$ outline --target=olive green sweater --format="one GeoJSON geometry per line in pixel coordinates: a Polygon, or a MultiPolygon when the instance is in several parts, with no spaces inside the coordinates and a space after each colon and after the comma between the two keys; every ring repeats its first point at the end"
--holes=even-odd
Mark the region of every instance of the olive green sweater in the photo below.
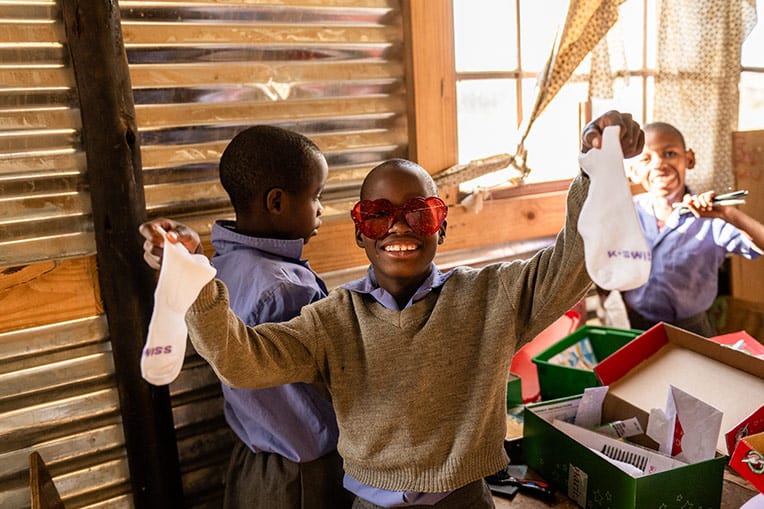
{"type": "Polygon", "coordinates": [[[388,310],[369,296],[337,288],[327,298],[304,308],[300,316],[286,322],[247,327],[228,309],[227,289],[216,279],[205,287],[186,316],[190,337],[198,353],[207,360],[224,382],[237,388],[256,388],[296,382],[325,381],[330,390],[340,429],[338,449],[344,460],[345,471],[359,482],[384,489],[441,492],[455,489],[502,469],[508,460],[503,447],[506,423],[506,381],[512,353],[575,304],[592,284],[585,271],[583,243],[576,229],[578,215],[588,188],[588,179],[577,177],[569,190],[566,224],[554,244],[527,260],[489,265],[481,269],[457,268],[442,287],[402,311],[388,310]]]}

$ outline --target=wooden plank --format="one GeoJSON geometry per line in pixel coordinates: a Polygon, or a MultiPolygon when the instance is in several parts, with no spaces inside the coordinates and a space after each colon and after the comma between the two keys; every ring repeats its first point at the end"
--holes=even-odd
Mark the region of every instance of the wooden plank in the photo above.
{"type": "Polygon", "coordinates": [[[82,123],[82,138],[86,153],[88,182],[91,194],[100,289],[109,325],[134,502],[136,508],[176,506],[184,497],[168,387],[154,387],[141,379],[140,360],[153,302],[154,273],[144,262],[138,227],[146,218],[140,151],[131,83],[121,31],[120,11],[115,2],[108,0],[63,0],[62,9],[67,45],[75,76],[82,123]]]}
{"type": "Polygon", "coordinates": [[[454,59],[452,7],[451,0],[402,0],[401,5],[404,23],[404,40],[408,41],[407,68],[410,107],[409,122],[409,158],[417,162],[433,174],[457,164],[456,90],[454,59]]]}
{"type": "MultiPolygon", "coordinates": [[[[131,78],[135,87],[189,86],[251,83],[290,82],[298,78],[301,82],[310,81],[353,79],[353,80],[395,78],[403,76],[402,66],[396,61],[390,62],[339,62],[333,63],[319,62],[310,62],[284,66],[282,63],[228,62],[224,65],[214,62],[164,66],[158,70],[154,64],[135,64],[130,67],[131,78]]],[[[18,79],[14,73],[0,73],[0,78],[7,77],[19,81],[27,75],[22,74],[18,79]]]]}
{"type": "Polygon", "coordinates": [[[173,45],[182,40],[186,44],[235,44],[282,45],[289,44],[305,46],[312,45],[319,47],[332,44],[387,44],[400,38],[398,27],[380,26],[347,26],[340,30],[335,27],[323,26],[309,26],[299,27],[291,26],[259,24],[254,29],[252,24],[223,23],[173,23],[169,29],[167,24],[130,24],[124,23],[123,31],[126,44],[173,45]]]}
{"type": "Polygon", "coordinates": [[[0,333],[31,327],[51,324],[67,320],[96,315],[103,313],[99,295],[95,257],[50,261],[0,269],[0,308],[4,311],[0,315],[0,333]]]}
{"type": "MultiPolygon", "coordinates": [[[[733,133],[733,166],[737,189],[748,189],[750,194],[746,204],[739,208],[759,221],[764,222],[764,129],[755,131],[741,131],[733,133]]],[[[764,303],[764,295],[761,290],[764,285],[764,263],[760,260],[752,261],[736,256],[731,259],[731,293],[734,298],[755,303],[764,303]]]]}
{"type": "Polygon", "coordinates": [[[215,125],[233,122],[252,122],[254,118],[261,123],[265,119],[272,121],[285,120],[294,121],[344,116],[348,117],[394,113],[399,114],[405,112],[405,102],[398,96],[386,97],[358,97],[328,100],[322,98],[314,101],[283,101],[256,103],[251,102],[237,103],[222,103],[196,104],[190,109],[187,104],[170,104],[159,107],[152,105],[139,106],[137,110],[141,129],[174,127],[182,125],[191,126],[215,125]]]}
{"type": "Polygon", "coordinates": [[[31,506],[32,509],[64,509],[65,507],[45,463],[39,453],[35,451],[30,456],[30,469],[29,467],[31,506]]]}

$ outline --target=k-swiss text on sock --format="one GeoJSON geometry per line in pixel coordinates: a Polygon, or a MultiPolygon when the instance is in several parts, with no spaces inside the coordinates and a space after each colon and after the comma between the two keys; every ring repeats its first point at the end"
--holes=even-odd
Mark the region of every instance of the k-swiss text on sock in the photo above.
{"type": "Polygon", "coordinates": [[[627,259],[640,260],[651,261],[651,251],[619,250],[608,250],[607,252],[608,258],[616,258],[627,259]]]}
{"type": "Polygon", "coordinates": [[[152,356],[166,354],[172,354],[172,345],[165,345],[163,346],[158,346],[149,348],[145,348],[143,355],[146,356],[152,356]]]}

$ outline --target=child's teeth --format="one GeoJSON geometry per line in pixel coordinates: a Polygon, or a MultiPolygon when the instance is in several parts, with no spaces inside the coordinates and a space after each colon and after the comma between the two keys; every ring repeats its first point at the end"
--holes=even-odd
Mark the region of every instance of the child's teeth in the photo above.
{"type": "Polygon", "coordinates": [[[415,250],[417,246],[409,245],[389,245],[391,246],[386,246],[385,250],[390,251],[397,251],[395,252],[406,251],[415,250]]]}

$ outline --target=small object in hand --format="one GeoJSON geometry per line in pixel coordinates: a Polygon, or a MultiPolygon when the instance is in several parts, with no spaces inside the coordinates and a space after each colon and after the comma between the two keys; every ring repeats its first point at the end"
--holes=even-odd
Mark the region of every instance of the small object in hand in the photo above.
{"type": "Polygon", "coordinates": [[[748,195],[748,190],[740,190],[732,192],[715,196],[712,201],[717,202],[725,201],[730,200],[741,199],[748,195]]]}
{"type": "MultiPolygon", "coordinates": [[[[733,192],[717,195],[711,200],[715,205],[726,206],[742,205],[746,203],[744,197],[748,195],[749,191],[747,190],[739,190],[733,192]]],[[[689,208],[682,203],[675,203],[674,208],[679,208],[679,214],[687,214],[691,212],[689,208]]]]}

